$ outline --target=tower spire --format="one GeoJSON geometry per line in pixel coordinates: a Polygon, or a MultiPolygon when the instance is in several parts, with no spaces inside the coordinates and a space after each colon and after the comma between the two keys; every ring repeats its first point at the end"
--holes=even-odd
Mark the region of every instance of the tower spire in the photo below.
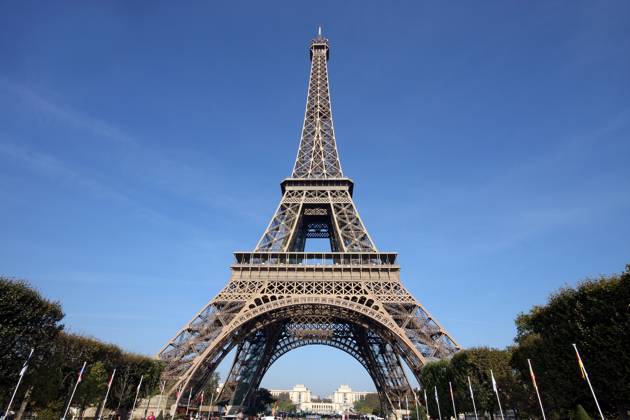
{"type": "Polygon", "coordinates": [[[331,108],[327,66],[329,55],[328,39],[321,36],[321,26],[319,25],[317,37],[311,41],[310,49],[311,67],[303,128],[298,152],[291,178],[309,178],[314,179],[343,178],[340,162],[336,145],[331,108]]]}

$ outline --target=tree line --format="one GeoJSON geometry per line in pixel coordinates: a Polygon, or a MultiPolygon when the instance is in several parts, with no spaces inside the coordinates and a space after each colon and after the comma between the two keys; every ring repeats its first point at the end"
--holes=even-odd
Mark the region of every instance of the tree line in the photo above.
{"type": "Polygon", "coordinates": [[[4,411],[13,392],[24,362],[33,348],[34,350],[12,408],[18,420],[28,411],[37,413],[37,417],[46,420],[56,420],[61,417],[78,377],[82,364],[88,362],[73,400],[73,406],[79,408],[80,416],[87,407],[98,405],[102,402],[112,370],[117,369],[112,385],[106,408],[124,416],[131,409],[141,375],[145,375],[139,398],[156,393],[162,366],[160,362],[148,357],[123,351],[119,347],[91,338],[64,332],[62,321],[64,314],[60,304],[47,299],[25,282],[0,277],[0,410],[4,411]]]}
{"type": "MultiPolygon", "coordinates": [[[[492,369],[502,404],[518,418],[541,418],[540,409],[526,360],[531,360],[547,419],[582,418],[597,413],[593,397],[583,378],[572,347],[573,342],[579,347],[599,402],[606,418],[626,420],[630,409],[630,264],[622,274],[582,281],[576,288],[566,287],[551,295],[547,303],[517,316],[515,344],[506,349],[472,348],[458,352],[452,358],[426,364],[421,372],[423,390],[418,390],[417,395],[433,417],[439,412],[433,393],[437,392],[442,417],[453,416],[449,382],[453,389],[453,398],[457,412],[473,412],[473,405],[470,391],[472,387],[477,411],[493,417],[499,407],[489,374],[492,369]]],[[[37,412],[39,418],[52,420],[60,417],[76,382],[78,372],[83,362],[87,362],[86,371],[72,403],[82,411],[87,407],[100,405],[111,372],[116,368],[117,372],[106,407],[124,415],[132,406],[140,376],[145,375],[139,398],[158,393],[161,362],[151,358],[126,352],[115,346],[90,338],[64,332],[62,321],[64,316],[60,303],[47,300],[25,282],[0,277],[0,410],[5,408],[16,383],[23,363],[32,348],[36,349],[16,399],[18,420],[26,410],[37,412]]],[[[370,395],[357,405],[357,409],[364,413],[380,411],[377,395],[370,395]]],[[[287,411],[295,410],[285,398],[279,398],[278,406],[287,411]]],[[[218,379],[215,375],[207,389],[207,396],[214,392],[218,379]]],[[[272,403],[273,399],[266,394],[259,399],[262,405],[272,403]]],[[[411,417],[416,418],[414,401],[410,400],[411,417]]],[[[425,414],[419,407],[420,418],[425,414]]]]}
{"type": "Polygon", "coordinates": [[[434,416],[438,413],[434,395],[436,389],[442,416],[447,417],[453,415],[449,385],[451,381],[456,409],[460,412],[472,413],[473,409],[468,380],[470,379],[478,412],[493,416],[498,410],[498,402],[493,390],[490,374],[492,368],[503,408],[512,411],[517,418],[542,418],[527,360],[531,361],[547,419],[584,418],[586,412],[599,418],[593,397],[579,366],[572,344],[578,346],[600,406],[607,419],[627,419],[630,408],[630,264],[622,274],[582,281],[576,288],[566,287],[552,294],[545,305],[533,307],[528,313],[519,314],[516,319],[517,334],[514,345],[503,350],[487,348],[472,348],[458,352],[449,360],[443,360],[426,364],[421,371],[422,383],[427,393],[428,411],[434,416]]]}

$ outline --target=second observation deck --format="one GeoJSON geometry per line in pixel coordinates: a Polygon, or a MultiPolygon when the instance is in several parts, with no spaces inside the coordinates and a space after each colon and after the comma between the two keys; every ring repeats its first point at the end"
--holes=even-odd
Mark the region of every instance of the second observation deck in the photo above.
{"type": "Polygon", "coordinates": [[[235,252],[235,266],[260,265],[278,265],[285,266],[289,265],[306,266],[387,266],[391,267],[396,266],[397,253],[391,252],[281,252],[235,252]]]}

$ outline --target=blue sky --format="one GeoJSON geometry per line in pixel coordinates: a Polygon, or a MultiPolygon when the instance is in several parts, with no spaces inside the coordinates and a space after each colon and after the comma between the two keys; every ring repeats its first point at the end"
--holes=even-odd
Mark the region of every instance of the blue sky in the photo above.
{"type": "MultiPolygon", "coordinates": [[[[280,199],[279,182],[291,172],[302,122],[309,66],[307,45],[320,23],[331,42],[330,76],[336,132],[343,171],[355,180],[355,201],[378,249],[399,252],[404,284],[464,346],[507,346],[513,341],[515,315],[545,301],[551,292],[589,276],[620,272],[630,260],[630,3],[626,2],[330,2],[193,2],[186,4],[159,2],[25,2],[2,2],[0,14],[0,274],[27,279],[47,296],[62,301],[67,329],[111,341],[138,353],[153,354],[227,282],[232,251],[253,249],[280,199]]],[[[339,351],[314,346],[290,352],[273,366],[262,384],[276,388],[306,382],[316,393],[327,394],[342,382],[366,391],[374,387],[357,362],[339,351]]]]}

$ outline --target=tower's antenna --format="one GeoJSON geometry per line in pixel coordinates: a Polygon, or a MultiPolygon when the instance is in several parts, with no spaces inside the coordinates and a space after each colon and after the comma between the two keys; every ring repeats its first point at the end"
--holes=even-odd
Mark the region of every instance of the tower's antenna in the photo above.
{"type": "Polygon", "coordinates": [[[322,25],[318,26],[318,36],[322,36],[322,30],[321,26],[322,25]]]}

